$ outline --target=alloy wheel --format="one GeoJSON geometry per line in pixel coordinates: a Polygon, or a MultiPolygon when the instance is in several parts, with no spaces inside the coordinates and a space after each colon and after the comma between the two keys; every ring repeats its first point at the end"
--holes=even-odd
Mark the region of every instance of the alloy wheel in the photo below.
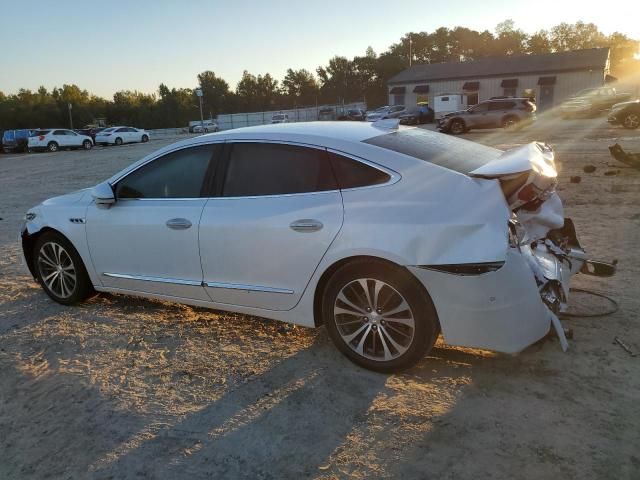
{"type": "Polygon", "coordinates": [[[624,125],[626,128],[633,129],[637,128],[640,124],[640,117],[636,114],[630,113],[632,114],[627,115],[624,120],[624,125]]]}
{"type": "Polygon", "coordinates": [[[51,292],[62,299],[66,299],[70,297],[76,289],[77,281],[77,275],[76,268],[70,255],[64,247],[55,242],[47,242],[40,248],[37,261],[41,280],[51,292]]]}
{"type": "Polygon", "coordinates": [[[415,321],[412,310],[404,297],[394,288],[381,280],[369,278],[360,278],[349,283],[341,289],[335,300],[333,313],[338,332],[343,341],[355,352],[365,358],[377,361],[390,361],[403,355],[411,347],[415,333],[415,321]]]}

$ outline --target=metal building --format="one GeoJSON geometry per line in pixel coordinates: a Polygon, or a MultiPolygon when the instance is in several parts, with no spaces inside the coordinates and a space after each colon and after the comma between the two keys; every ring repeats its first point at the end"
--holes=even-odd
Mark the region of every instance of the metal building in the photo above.
{"type": "Polygon", "coordinates": [[[468,106],[496,96],[518,96],[535,98],[540,111],[557,105],[581,89],[601,86],[608,80],[614,78],[609,76],[609,48],[595,48],[565,52],[545,54],[486,58],[481,60],[431,64],[416,64],[391,78],[388,82],[390,105],[398,105],[415,106],[418,102],[427,101],[433,106],[433,97],[445,93],[457,93],[464,94],[468,106]]]}

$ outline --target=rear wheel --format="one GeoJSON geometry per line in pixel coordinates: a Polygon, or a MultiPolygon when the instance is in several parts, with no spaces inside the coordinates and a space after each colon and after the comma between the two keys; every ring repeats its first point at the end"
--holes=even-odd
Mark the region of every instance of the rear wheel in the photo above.
{"type": "Polygon", "coordinates": [[[439,325],[434,307],[428,295],[414,277],[408,271],[377,261],[366,260],[353,262],[342,267],[331,277],[323,294],[322,309],[323,319],[332,340],[339,350],[355,363],[363,367],[380,372],[398,371],[411,367],[430,351],[439,333],[439,325]]]}
{"type": "Polygon", "coordinates": [[[450,128],[450,132],[455,135],[458,135],[463,133],[466,131],[466,127],[464,121],[460,119],[454,119],[451,123],[450,128]]]}
{"type": "Polygon", "coordinates": [[[91,141],[87,140],[84,140],[82,145],[85,150],[89,150],[92,149],[93,145],[91,141]]]}
{"type": "Polygon", "coordinates": [[[53,141],[51,141],[47,146],[47,150],[51,152],[54,152],[58,151],[59,147],[57,143],[53,141]]]}
{"type": "Polygon", "coordinates": [[[143,135],[141,140],[143,144],[144,143],[145,143],[149,141],[149,139],[148,135],[143,135]]]}
{"type": "Polygon", "coordinates": [[[640,114],[636,113],[629,113],[624,117],[623,122],[623,126],[628,129],[637,129],[640,124],[640,114]]]}
{"type": "Polygon", "coordinates": [[[81,258],[71,243],[63,235],[49,230],[38,237],[34,246],[34,258],[36,277],[48,296],[57,302],[66,305],[75,304],[85,299],[93,292],[93,288],[81,258]]]}
{"type": "Polygon", "coordinates": [[[123,142],[122,138],[119,137],[115,139],[115,145],[118,145],[119,146],[123,144],[123,142]]]}
{"type": "Polygon", "coordinates": [[[517,117],[512,116],[508,116],[503,119],[502,123],[502,127],[506,130],[513,130],[516,128],[518,121],[519,121],[517,117]]]}

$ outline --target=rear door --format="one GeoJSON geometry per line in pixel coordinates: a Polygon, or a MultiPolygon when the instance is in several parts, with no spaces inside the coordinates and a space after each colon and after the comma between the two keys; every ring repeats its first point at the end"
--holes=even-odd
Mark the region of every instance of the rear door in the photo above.
{"type": "Polygon", "coordinates": [[[313,273],[340,229],[343,221],[342,198],[324,149],[281,143],[251,142],[227,143],[225,168],[218,174],[218,197],[209,199],[204,209],[200,224],[200,249],[205,288],[211,299],[217,303],[275,310],[289,310],[297,304],[313,273]]]}
{"type": "Polygon", "coordinates": [[[489,103],[489,113],[487,117],[487,123],[484,128],[498,128],[502,127],[503,119],[510,113],[516,114],[510,111],[515,107],[515,102],[511,101],[494,101],[489,103]]]}

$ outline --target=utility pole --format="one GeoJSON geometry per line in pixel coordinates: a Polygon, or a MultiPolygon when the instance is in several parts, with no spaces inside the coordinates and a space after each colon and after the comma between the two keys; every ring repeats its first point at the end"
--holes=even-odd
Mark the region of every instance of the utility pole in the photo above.
{"type": "Polygon", "coordinates": [[[70,125],[70,129],[73,130],[73,126],[72,111],[72,105],[69,101],[68,106],[68,108],[70,125]]]}
{"type": "Polygon", "coordinates": [[[413,65],[412,64],[412,38],[410,33],[409,35],[409,66],[413,65]]]}
{"type": "Polygon", "coordinates": [[[196,88],[195,92],[199,99],[201,122],[202,133],[204,133],[204,129],[203,110],[203,102],[202,98],[203,96],[203,92],[201,88],[196,88]]]}

